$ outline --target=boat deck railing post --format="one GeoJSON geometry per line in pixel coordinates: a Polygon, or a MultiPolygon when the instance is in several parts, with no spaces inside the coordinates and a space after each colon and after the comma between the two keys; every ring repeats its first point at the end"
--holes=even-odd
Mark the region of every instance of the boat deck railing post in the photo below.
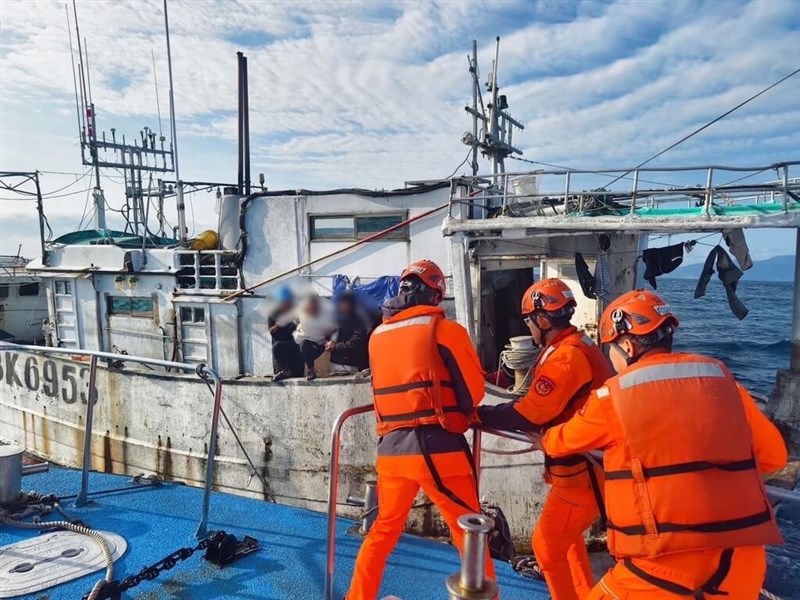
{"type": "Polygon", "coordinates": [[[222,396],[222,381],[215,371],[202,364],[185,363],[145,357],[76,348],[34,346],[30,345],[21,345],[8,342],[0,342],[0,350],[30,352],[40,354],[59,354],[71,356],[86,356],[90,358],[89,390],[87,394],[87,407],[83,449],[81,480],[81,489],[75,501],[76,507],[86,503],[89,495],[89,472],[91,468],[91,446],[94,406],[97,401],[96,383],[98,359],[152,365],[170,369],[194,372],[202,379],[210,379],[214,384],[214,402],[204,486],[204,492],[201,509],[201,517],[197,532],[197,537],[206,537],[210,499],[215,467],[216,445],[222,396]]]}
{"type": "Polygon", "coordinates": [[[325,600],[334,600],[334,586],[336,535],[336,510],[338,494],[340,445],[342,426],[350,417],[375,410],[373,404],[369,404],[349,408],[341,413],[336,419],[332,427],[330,460],[329,465],[328,505],[327,524],[327,562],[324,594],[325,600]]]}
{"type": "Polygon", "coordinates": [[[88,479],[89,471],[91,467],[91,452],[93,429],[93,420],[94,406],[97,400],[96,384],[97,362],[97,356],[91,356],[90,361],[89,387],[87,395],[87,404],[85,421],[81,483],[81,488],[74,502],[74,507],[80,507],[86,504],[88,500],[88,490],[89,484],[88,479]]]}

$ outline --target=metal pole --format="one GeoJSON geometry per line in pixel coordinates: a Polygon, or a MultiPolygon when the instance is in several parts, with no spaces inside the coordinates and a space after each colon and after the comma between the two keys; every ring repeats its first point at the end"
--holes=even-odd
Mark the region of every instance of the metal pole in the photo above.
{"type": "Polygon", "coordinates": [[[43,265],[47,266],[49,262],[47,258],[45,247],[45,238],[44,229],[45,219],[43,209],[43,204],[39,180],[38,171],[34,172],[34,181],[36,189],[36,198],[40,236],[40,245],[41,257],[43,265]]]}
{"type": "Polygon", "coordinates": [[[788,165],[784,164],[783,169],[783,211],[786,212],[788,211],[788,165]]]}
{"type": "Polygon", "coordinates": [[[713,181],[713,168],[709,168],[707,174],[706,196],[704,206],[704,213],[707,217],[709,215],[713,197],[712,183],[713,181]]]}
{"type": "Polygon", "coordinates": [[[481,468],[482,436],[482,431],[479,429],[472,429],[473,436],[472,441],[472,451],[476,481],[476,488],[479,496],[481,468]]]}
{"type": "Polygon", "coordinates": [[[242,100],[243,118],[243,133],[244,155],[244,194],[248,196],[251,192],[250,151],[249,120],[249,91],[248,76],[247,57],[243,57],[242,62],[242,78],[243,96],[242,100]]]}
{"type": "Polygon", "coordinates": [[[374,410],[373,404],[368,404],[350,408],[342,412],[335,421],[332,428],[330,460],[329,465],[328,505],[327,524],[327,562],[324,594],[325,600],[333,600],[334,594],[335,555],[336,537],[336,509],[338,493],[340,444],[342,426],[346,420],[353,416],[374,410]]]}
{"type": "Polygon", "coordinates": [[[242,52],[237,52],[238,99],[238,154],[237,158],[238,166],[237,181],[239,194],[244,193],[244,133],[243,121],[244,117],[243,96],[243,60],[244,56],[242,52]]]}
{"type": "Polygon", "coordinates": [[[633,182],[632,198],[631,205],[631,209],[630,214],[635,216],[637,194],[638,188],[639,171],[634,169],[633,182]]]}
{"type": "Polygon", "coordinates": [[[196,538],[201,539],[207,537],[207,529],[211,490],[214,476],[218,426],[220,413],[222,392],[222,386],[220,378],[212,371],[206,369],[204,365],[198,366],[198,374],[204,375],[214,380],[215,384],[214,401],[206,467],[204,490],[201,512],[201,519],[196,532],[196,538]]]}
{"type": "Polygon", "coordinates": [[[90,362],[89,391],[88,389],[84,437],[84,442],[81,481],[81,488],[74,502],[74,507],[80,507],[87,504],[89,471],[91,467],[91,452],[93,425],[93,417],[94,407],[96,400],[96,388],[97,356],[92,356],[90,362]]]}
{"type": "Polygon", "coordinates": [[[185,216],[185,207],[183,191],[183,186],[179,172],[178,149],[175,115],[175,110],[173,86],[173,75],[169,32],[167,0],[163,0],[164,7],[165,27],[169,81],[170,118],[171,122],[173,164],[176,178],[176,186],[177,208],[179,241],[184,244],[187,240],[187,236],[185,216]]]}
{"type": "MultiPolygon", "coordinates": [[[[478,94],[477,79],[473,75],[472,82],[473,134],[472,167],[472,173],[475,177],[478,172],[478,121],[477,112],[478,102],[477,98],[478,94]]],[[[477,73],[477,40],[472,40],[472,67],[475,73],[477,73]]]]}
{"type": "Polygon", "coordinates": [[[485,556],[487,545],[487,534],[494,529],[494,520],[484,515],[472,514],[466,514],[458,518],[458,525],[464,532],[464,543],[460,573],[451,575],[446,582],[450,600],[491,600],[497,596],[498,586],[494,581],[485,579],[485,556]]]}
{"type": "Polygon", "coordinates": [[[796,232],[796,248],[795,261],[794,284],[793,318],[792,331],[792,343],[790,364],[790,368],[793,373],[800,374],[800,228],[796,232]]]}

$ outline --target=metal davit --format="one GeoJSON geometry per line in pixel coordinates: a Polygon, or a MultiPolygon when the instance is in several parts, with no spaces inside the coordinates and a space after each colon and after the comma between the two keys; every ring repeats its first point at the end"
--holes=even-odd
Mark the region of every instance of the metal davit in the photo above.
{"type": "Polygon", "coordinates": [[[81,487],[74,503],[79,508],[87,503],[89,492],[89,473],[91,465],[91,450],[94,410],[94,406],[98,399],[96,387],[97,365],[99,359],[150,365],[196,373],[201,380],[214,383],[214,400],[208,446],[200,520],[195,535],[199,539],[206,537],[212,485],[214,475],[217,440],[222,394],[222,381],[215,371],[202,364],[194,364],[168,361],[159,359],[80,349],[19,345],[0,341],[0,351],[24,351],[39,354],[55,354],[90,357],[89,381],[83,442],[83,453],[81,479],[81,487]]]}

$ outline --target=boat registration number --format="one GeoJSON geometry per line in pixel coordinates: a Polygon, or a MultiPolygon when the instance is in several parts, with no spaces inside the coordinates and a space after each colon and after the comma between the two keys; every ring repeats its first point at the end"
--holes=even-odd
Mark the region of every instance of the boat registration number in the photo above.
{"type": "Polygon", "coordinates": [[[65,403],[73,404],[79,401],[86,405],[90,367],[67,362],[57,362],[49,358],[22,355],[14,352],[3,352],[0,358],[0,381],[11,387],[23,388],[35,392],[40,392],[51,398],[58,398],[65,403]]]}

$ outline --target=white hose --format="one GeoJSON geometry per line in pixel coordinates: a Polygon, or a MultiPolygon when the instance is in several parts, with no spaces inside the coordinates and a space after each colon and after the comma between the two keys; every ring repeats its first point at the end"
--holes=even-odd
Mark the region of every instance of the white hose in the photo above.
{"type": "Polygon", "coordinates": [[[89,528],[71,523],[67,521],[48,521],[36,523],[32,523],[20,521],[4,516],[0,516],[0,522],[9,525],[25,529],[46,529],[55,528],[64,529],[90,537],[100,546],[106,565],[106,571],[105,578],[98,580],[91,590],[88,600],[96,600],[103,586],[114,580],[114,572],[113,555],[106,541],[101,534],[89,528]]]}

